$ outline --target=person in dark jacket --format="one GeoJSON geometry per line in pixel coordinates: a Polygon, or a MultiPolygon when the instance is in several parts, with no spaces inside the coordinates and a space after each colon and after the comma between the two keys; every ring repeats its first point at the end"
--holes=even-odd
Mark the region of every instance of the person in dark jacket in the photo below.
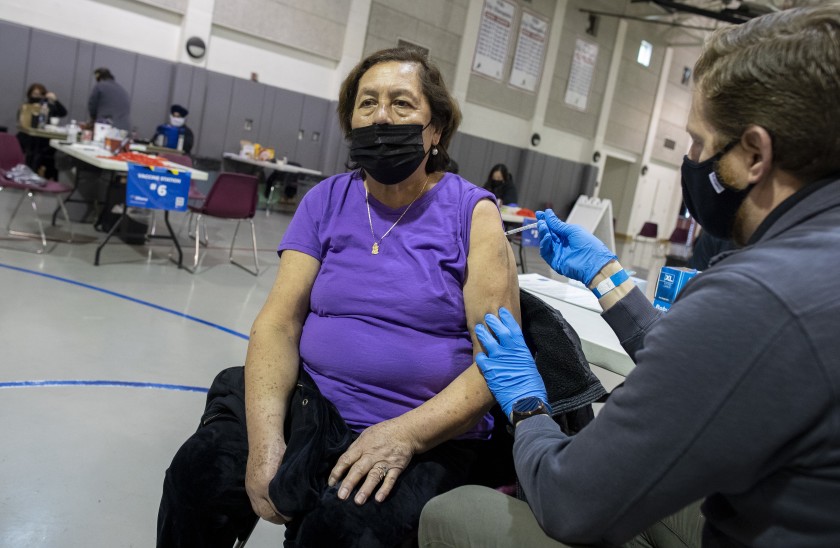
{"type": "MultiPolygon", "coordinates": [[[[54,179],[57,175],[54,157],[55,149],[49,146],[49,138],[28,135],[22,131],[17,134],[18,140],[25,155],[27,165],[42,176],[49,179],[54,179]]],[[[20,126],[37,127],[35,120],[23,120],[22,116],[32,116],[30,108],[24,108],[30,105],[47,106],[45,123],[49,123],[51,118],[61,118],[67,115],[67,110],[59,100],[54,92],[48,91],[42,83],[32,83],[27,90],[26,102],[19,111],[18,117],[20,126]]]]}
{"type": "Polygon", "coordinates": [[[687,262],[687,266],[701,271],[708,268],[712,259],[719,254],[736,248],[734,242],[730,239],[717,238],[704,230],[698,237],[693,247],[692,255],[687,262]]]}
{"type": "Polygon", "coordinates": [[[632,540],[632,546],[840,546],[840,339],[837,327],[840,310],[840,212],[840,71],[840,3],[780,11],[712,32],[694,68],[695,89],[687,125],[692,144],[682,166],[682,187],[690,214],[714,237],[733,240],[740,248],[717,257],[709,268],[691,280],[667,313],[657,312],[628,277],[612,252],[583,228],[561,222],[551,211],[537,213],[542,255],[555,271],[592,287],[604,311],[603,315],[637,365],[620,388],[614,390],[597,417],[575,436],[566,436],[547,415],[539,377],[516,322],[506,311],[487,316],[474,332],[486,351],[475,358],[490,388],[515,427],[514,461],[528,505],[488,490],[464,487],[431,500],[422,511],[420,546],[510,546],[619,545],[632,540]]]}
{"type": "Polygon", "coordinates": [[[96,83],[90,94],[88,101],[88,109],[92,122],[107,122],[119,129],[130,131],[131,127],[130,113],[131,107],[131,100],[127,91],[115,81],[114,76],[108,68],[101,67],[94,71],[96,83]]]}
{"type": "Polygon", "coordinates": [[[168,124],[162,124],[158,126],[152,139],[152,143],[159,146],[180,150],[186,154],[190,154],[193,146],[194,137],[192,131],[186,124],[186,118],[189,112],[186,108],[178,104],[173,104],[170,109],[170,118],[168,124]]]}
{"type": "Polygon", "coordinates": [[[492,167],[483,188],[493,193],[501,205],[512,204],[516,204],[518,199],[517,189],[513,181],[513,177],[505,164],[499,163],[492,167]]]}

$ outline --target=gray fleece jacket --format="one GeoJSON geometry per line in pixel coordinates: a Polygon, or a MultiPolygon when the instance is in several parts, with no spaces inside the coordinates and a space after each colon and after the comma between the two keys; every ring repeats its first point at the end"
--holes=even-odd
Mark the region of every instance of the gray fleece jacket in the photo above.
{"type": "Polygon", "coordinates": [[[618,544],[693,501],[705,498],[703,546],[840,546],[840,179],[814,182],[778,206],[761,225],[747,247],[720,256],[713,266],[693,279],[667,314],[657,313],[637,288],[603,315],[637,365],[622,387],[615,390],[594,421],[574,437],[566,437],[549,417],[539,416],[523,421],[516,429],[514,454],[519,481],[540,524],[551,537],[567,542],[618,544]]]}

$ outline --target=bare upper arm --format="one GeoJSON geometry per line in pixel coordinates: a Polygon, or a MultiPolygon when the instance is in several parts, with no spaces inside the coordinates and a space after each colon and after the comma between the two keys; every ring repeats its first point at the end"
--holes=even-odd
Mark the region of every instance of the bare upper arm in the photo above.
{"type": "Polygon", "coordinates": [[[466,282],[464,288],[464,297],[467,321],[473,339],[474,353],[481,350],[474,333],[474,328],[477,323],[482,323],[485,314],[490,313],[497,314],[500,307],[504,306],[520,321],[520,316],[517,272],[512,248],[505,236],[497,207],[489,200],[481,200],[473,209],[466,282]]]}
{"type": "Polygon", "coordinates": [[[304,253],[292,250],[285,250],[281,255],[277,275],[266,301],[256,319],[255,326],[261,322],[268,322],[275,325],[295,325],[299,329],[308,315],[311,290],[320,267],[320,261],[311,256],[304,253]]]}

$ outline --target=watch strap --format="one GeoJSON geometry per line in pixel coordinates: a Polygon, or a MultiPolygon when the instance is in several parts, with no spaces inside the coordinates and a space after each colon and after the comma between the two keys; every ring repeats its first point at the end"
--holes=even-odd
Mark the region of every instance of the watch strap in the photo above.
{"type": "Polygon", "coordinates": [[[608,278],[598,283],[596,287],[592,289],[593,294],[599,299],[629,279],[628,273],[623,268],[608,278]]]}
{"type": "Polygon", "coordinates": [[[551,406],[540,398],[535,396],[530,396],[517,401],[513,405],[510,419],[514,428],[518,422],[532,416],[542,414],[551,415],[552,411],[551,406]]]}

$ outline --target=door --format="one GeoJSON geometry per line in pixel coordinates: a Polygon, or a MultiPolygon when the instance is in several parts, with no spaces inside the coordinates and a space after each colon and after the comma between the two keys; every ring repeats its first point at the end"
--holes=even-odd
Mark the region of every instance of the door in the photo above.
{"type": "Polygon", "coordinates": [[[647,198],[647,204],[642,206],[642,210],[647,210],[647,218],[641,221],[649,220],[658,224],[660,239],[667,239],[675,228],[682,197],[680,183],[680,172],[677,168],[651,163],[648,167],[648,172],[646,176],[651,193],[647,198]]]}

